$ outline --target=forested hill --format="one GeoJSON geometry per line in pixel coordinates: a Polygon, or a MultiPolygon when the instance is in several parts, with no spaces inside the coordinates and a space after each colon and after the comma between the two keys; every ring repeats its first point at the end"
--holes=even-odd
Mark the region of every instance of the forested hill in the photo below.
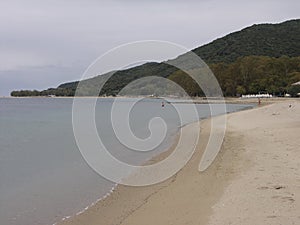
{"type": "Polygon", "coordinates": [[[232,62],[240,57],[252,55],[261,56],[279,57],[283,55],[293,57],[300,56],[300,19],[292,20],[278,24],[266,24],[254,25],[237,32],[232,33],[222,38],[216,40],[208,44],[192,50],[198,55],[207,63],[224,62],[232,62]]]}
{"type": "MultiPolygon", "coordinates": [[[[273,93],[279,93],[286,92],[291,84],[300,78],[300,19],[287,21],[279,24],[266,24],[254,25],[237,32],[232,33],[226,36],[201,47],[192,50],[204,60],[212,69],[220,83],[225,95],[230,96],[239,94],[271,89],[273,93]]],[[[190,95],[201,95],[202,93],[192,80],[188,78],[185,74],[170,66],[164,63],[148,63],[143,65],[125,70],[118,71],[110,78],[101,91],[100,95],[117,95],[121,89],[131,82],[139,78],[150,76],[156,76],[170,79],[183,86],[190,95]]],[[[12,91],[11,96],[45,96],[49,95],[64,96],[74,96],[78,82],[62,84],[56,88],[52,88],[42,91],[12,91]]],[[[84,89],[80,91],[82,95],[92,96],[99,95],[94,91],[99,84],[105,80],[106,75],[100,75],[88,80],[84,81],[84,89]]],[[[159,83],[153,82],[150,86],[144,87],[140,85],[135,85],[136,93],[145,94],[163,94],[163,87],[159,88],[159,83]]],[[[181,56],[178,58],[185,58],[181,56]]]]}

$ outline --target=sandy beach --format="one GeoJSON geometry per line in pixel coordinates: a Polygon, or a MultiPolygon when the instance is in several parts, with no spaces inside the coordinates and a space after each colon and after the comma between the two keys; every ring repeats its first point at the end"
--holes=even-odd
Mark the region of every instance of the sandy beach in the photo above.
{"type": "MultiPolygon", "coordinates": [[[[206,142],[200,142],[194,155],[187,165],[173,177],[162,183],[144,187],[134,187],[118,186],[112,195],[95,205],[83,213],[62,222],[59,224],[86,225],[142,225],[167,225],[242,224],[300,224],[300,218],[299,214],[300,208],[300,145],[299,141],[300,127],[300,102],[296,100],[287,100],[258,107],[254,109],[235,113],[228,115],[228,121],[226,134],[221,150],[213,164],[204,172],[198,172],[198,165],[206,145],[206,142]]],[[[210,119],[200,121],[202,140],[209,136],[210,128],[210,119]]],[[[166,156],[170,152],[166,152],[152,160],[156,161],[166,156]]],[[[189,126],[183,127],[183,132],[188,132],[189,126]]]]}

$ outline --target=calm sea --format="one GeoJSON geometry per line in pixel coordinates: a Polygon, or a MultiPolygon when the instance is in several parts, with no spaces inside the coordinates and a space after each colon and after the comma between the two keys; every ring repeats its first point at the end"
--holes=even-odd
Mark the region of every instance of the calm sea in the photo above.
{"type": "MultiPolygon", "coordinates": [[[[72,99],[65,98],[0,98],[0,224],[7,225],[23,225],[52,224],[59,221],[66,216],[73,215],[87,207],[110,191],[114,184],[101,177],[92,170],[83,159],[76,145],[72,125],[72,99]]],[[[171,144],[175,134],[182,125],[172,104],[166,104],[164,108],[161,107],[161,99],[145,99],[136,104],[130,113],[130,124],[133,131],[139,138],[146,138],[149,134],[148,125],[150,118],[159,117],[163,118],[168,128],[167,136],[157,149],[148,153],[136,153],[123,146],[114,135],[110,120],[110,113],[113,99],[105,98],[97,101],[95,118],[99,135],[107,148],[118,158],[123,161],[138,165],[150,157],[168,148],[171,144]]],[[[199,118],[191,118],[183,123],[189,123],[210,116],[210,111],[208,105],[198,104],[197,109],[199,113],[199,118]]],[[[228,112],[238,111],[253,106],[247,105],[228,104],[226,108],[228,112]]],[[[126,105],[135,99],[122,99],[122,103],[126,105]]],[[[185,107],[184,103],[179,107],[185,107]]]]}

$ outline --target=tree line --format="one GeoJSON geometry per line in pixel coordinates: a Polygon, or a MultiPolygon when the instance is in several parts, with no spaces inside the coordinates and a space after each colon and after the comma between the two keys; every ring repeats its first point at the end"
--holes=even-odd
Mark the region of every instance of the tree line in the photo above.
{"type": "MultiPolygon", "coordinates": [[[[300,85],[292,86],[293,83],[300,81],[300,57],[291,57],[283,56],[278,58],[265,56],[246,56],[238,58],[235,62],[229,63],[212,63],[209,66],[217,79],[223,92],[224,96],[239,96],[245,94],[255,94],[261,92],[266,92],[278,96],[283,96],[287,92],[296,97],[300,90],[300,85]]],[[[147,71],[145,76],[155,75],[169,79],[180,85],[190,96],[204,96],[203,92],[194,80],[182,71],[174,68],[172,69],[168,65],[168,72],[170,75],[166,76],[163,72],[151,74],[147,71]]],[[[47,96],[51,95],[60,96],[74,96],[78,83],[77,81],[66,85],[62,85],[57,88],[51,88],[43,91],[31,90],[12,91],[11,96],[21,97],[28,96],[47,96]]],[[[114,74],[108,81],[99,95],[114,96],[124,87],[129,83],[136,79],[136,74],[132,73],[126,72],[126,79],[122,79],[122,75],[119,73],[114,74]],[[117,79],[117,83],[113,82],[117,79]]],[[[99,76],[95,78],[83,82],[87,83],[82,88],[83,95],[88,95],[93,96],[99,94],[93,90],[96,89],[98,84],[104,80],[99,76]]],[[[139,75],[144,71],[139,70],[139,75]]],[[[139,78],[144,77],[140,75],[139,78]]]]}
{"type": "MultiPolygon", "coordinates": [[[[279,58],[264,56],[247,56],[238,58],[235,62],[229,63],[214,63],[209,66],[217,79],[223,92],[224,96],[240,96],[244,94],[255,94],[264,92],[278,96],[284,96],[284,94],[288,93],[295,97],[300,93],[300,85],[292,86],[292,84],[300,81],[300,57],[291,57],[283,56],[279,58]]],[[[203,93],[197,84],[187,75],[181,71],[177,71],[168,77],[183,87],[190,96],[203,96],[203,93]]]]}

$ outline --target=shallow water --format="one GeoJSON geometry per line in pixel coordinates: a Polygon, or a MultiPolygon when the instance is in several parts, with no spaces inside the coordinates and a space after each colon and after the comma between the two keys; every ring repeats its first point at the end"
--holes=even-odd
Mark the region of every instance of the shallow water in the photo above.
{"type": "MultiPolygon", "coordinates": [[[[11,225],[23,225],[52,224],[69,215],[73,215],[103,196],[110,191],[114,184],[101,177],[92,170],[83,159],[77,147],[72,128],[72,99],[65,98],[0,98],[0,224],[11,225]]],[[[199,114],[198,118],[192,117],[181,123],[174,107],[170,104],[166,104],[164,108],[161,107],[161,99],[145,99],[134,106],[130,115],[130,124],[134,134],[140,138],[147,138],[150,133],[148,127],[149,120],[154,117],[162,117],[167,125],[167,136],[156,150],[146,153],[138,153],[123,146],[114,135],[110,120],[110,113],[113,99],[105,98],[97,101],[95,118],[99,135],[107,148],[116,158],[129,163],[138,165],[150,157],[168,148],[171,144],[175,134],[182,125],[210,116],[209,105],[201,104],[196,105],[199,114]]],[[[226,106],[228,112],[238,111],[252,106],[231,104],[226,106]]],[[[135,99],[122,99],[122,104],[127,105],[135,99]]],[[[189,104],[179,104],[184,109],[189,104]]],[[[219,105],[215,105],[217,110],[219,105]]],[[[84,101],[92,101],[88,99],[84,101]]]]}

